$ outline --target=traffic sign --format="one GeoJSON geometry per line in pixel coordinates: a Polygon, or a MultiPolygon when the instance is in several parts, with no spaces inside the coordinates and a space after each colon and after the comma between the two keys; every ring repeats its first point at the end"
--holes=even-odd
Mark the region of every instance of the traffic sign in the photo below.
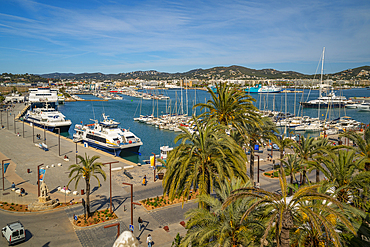
{"type": "Polygon", "coordinates": [[[129,230],[133,232],[134,232],[134,226],[130,224],[129,226],[129,230]]]}

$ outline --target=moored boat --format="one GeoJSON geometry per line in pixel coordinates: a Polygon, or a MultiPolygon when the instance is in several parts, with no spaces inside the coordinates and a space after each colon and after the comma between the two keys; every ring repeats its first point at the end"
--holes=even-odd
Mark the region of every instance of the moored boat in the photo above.
{"type": "Polygon", "coordinates": [[[118,156],[123,150],[129,152],[138,153],[141,145],[143,145],[142,141],[133,133],[127,129],[122,129],[117,126],[121,123],[115,121],[104,114],[103,115],[103,121],[98,122],[97,120],[92,120],[96,123],[86,125],[78,124],[75,125],[75,129],[76,133],[72,135],[75,142],[82,142],[88,146],[91,146],[100,149],[104,151],[118,156]]]}
{"type": "Polygon", "coordinates": [[[65,132],[69,132],[68,131],[72,123],[71,120],[67,120],[64,115],[60,112],[49,106],[50,105],[46,103],[44,107],[35,107],[27,111],[27,112],[24,117],[24,121],[31,123],[39,127],[41,127],[53,132],[57,132],[55,131],[59,128],[61,133],[65,132]]]}

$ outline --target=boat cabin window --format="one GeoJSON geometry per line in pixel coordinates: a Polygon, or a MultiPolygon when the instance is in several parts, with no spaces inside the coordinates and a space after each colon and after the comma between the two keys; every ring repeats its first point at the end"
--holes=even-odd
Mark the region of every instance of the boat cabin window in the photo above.
{"type": "Polygon", "coordinates": [[[101,137],[89,134],[88,134],[85,136],[89,139],[95,140],[99,142],[106,143],[106,139],[101,137]]]}

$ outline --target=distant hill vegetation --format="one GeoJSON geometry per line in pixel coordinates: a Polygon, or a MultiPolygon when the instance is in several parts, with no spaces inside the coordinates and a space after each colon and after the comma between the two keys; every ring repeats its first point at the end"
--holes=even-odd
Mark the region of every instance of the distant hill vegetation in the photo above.
{"type": "MultiPolygon", "coordinates": [[[[273,69],[264,69],[258,70],[247,68],[246,67],[233,65],[234,66],[224,67],[220,66],[207,69],[196,69],[181,73],[173,73],[159,72],[154,70],[144,71],[137,71],[125,73],[112,74],[94,73],[82,73],[78,74],[70,73],[54,73],[38,75],[34,75],[26,74],[22,75],[18,74],[13,75],[8,73],[3,73],[0,77],[0,81],[15,81],[21,79],[26,82],[47,81],[47,79],[59,80],[59,79],[82,80],[121,80],[134,79],[155,80],[190,79],[197,79],[203,81],[214,79],[233,79],[237,80],[256,79],[309,79],[314,78],[314,75],[308,75],[292,71],[280,71],[273,69]]],[[[325,75],[325,78],[330,78],[334,80],[364,79],[369,80],[370,78],[370,66],[363,66],[356,68],[346,70],[332,74],[325,75]]]]}

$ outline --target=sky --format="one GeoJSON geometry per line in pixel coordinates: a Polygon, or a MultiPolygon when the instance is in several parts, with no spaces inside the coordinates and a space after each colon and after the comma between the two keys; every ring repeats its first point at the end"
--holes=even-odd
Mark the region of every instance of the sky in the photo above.
{"type": "Polygon", "coordinates": [[[195,1],[191,0],[181,1],[143,0],[128,1],[108,0],[0,0],[0,73],[22,73],[40,74],[57,72],[68,73],[100,72],[105,74],[152,70],[163,72],[184,72],[194,69],[221,66],[239,65],[254,69],[270,68],[282,71],[294,71],[306,74],[320,73],[319,63],[324,46],[325,52],[324,73],[333,73],[370,64],[370,1],[315,0],[268,1],[262,0],[195,1]]]}

